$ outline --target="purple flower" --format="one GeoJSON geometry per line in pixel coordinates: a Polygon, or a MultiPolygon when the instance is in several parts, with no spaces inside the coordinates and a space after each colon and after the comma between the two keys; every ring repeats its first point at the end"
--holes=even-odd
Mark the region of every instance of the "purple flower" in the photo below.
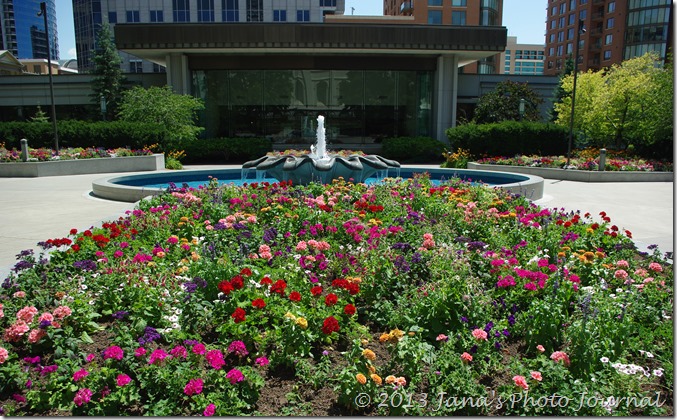
{"type": "Polygon", "coordinates": [[[129,315],[129,313],[128,311],[120,310],[122,311],[118,311],[111,315],[115,319],[121,320],[125,318],[129,315]]]}
{"type": "Polygon", "coordinates": [[[73,264],[74,268],[80,269],[84,271],[95,271],[97,267],[95,261],[89,260],[82,260],[78,261],[75,261],[73,264]]]}
{"type": "Polygon", "coordinates": [[[54,372],[58,369],[58,366],[56,365],[51,365],[44,367],[40,372],[41,376],[44,376],[50,374],[54,372]]]}

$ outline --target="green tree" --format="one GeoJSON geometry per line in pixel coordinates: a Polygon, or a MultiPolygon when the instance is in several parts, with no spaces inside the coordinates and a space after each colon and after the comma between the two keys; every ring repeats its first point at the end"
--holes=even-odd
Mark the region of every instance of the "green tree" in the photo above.
{"type": "Polygon", "coordinates": [[[97,108],[101,105],[102,97],[105,102],[106,111],[104,114],[104,119],[113,119],[116,114],[125,78],[122,72],[121,65],[122,61],[114,44],[112,31],[108,25],[104,23],[97,34],[96,47],[93,59],[94,67],[92,74],[95,76],[92,81],[92,101],[96,104],[97,108]]]}
{"type": "MultiPolygon", "coordinates": [[[[648,53],[643,56],[627,60],[604,71],[582,73],[578,75],[576,95],[576,107],[574,111],[574,130],[588,143],[596,146],[622,148],[631,144],[640,145],[647,145],[672,139],[673,119],[673,71],[671,63],[660,68],[657,53],[648,53]]],[[[556,123],[569,126],[571,113],[571,93],[573,85],[573,74],[564,78],[562,86],[570,94],[555,106],[558,116],[556,123]]]]}
{"type": "Polygon", "coordinates": [[[480,124],[501,122],[507,120],[514,120],[516,121],[521,119],[519,108],[521,99],[524,99],[525,103],[524,114],[522,119],[526,121],[540,121],[541,118],[538,106],[544,102],[535,91],[528,87],[528,83],[519,83],[508,80],[503,82],[498,83],[495,90],[480,97],[474,113],[473,122],[480,124]]]}
{"type": "Polygon", "coordinates": [[[573,73],[574,67],[574,62],[572,57],[570,56],[565,63],[564,71],[560,75],[559,81],[554,93],[553,107],[550,112],[550,122],[554,122],[557,120],[558,114],[555,108],[555,104],[562,102],[563,98],[571,93],[564,90],[563,85],[563,81],[564,77],[573,73]]]}
{"type": "MultiPolygon", "coordinates": [[[[168,141],[194,140],[204,128],[196,126],[198,111],[205,108],[202,100],[189,95],[175,94],[169,86],[144,88],[137,86],[123,92],[118,114],[119,118],[124,121],[163,124],[169,134],[168,141]]],[[[165,151],[172,149],[171,145],[165,145],[165,151]]]]}

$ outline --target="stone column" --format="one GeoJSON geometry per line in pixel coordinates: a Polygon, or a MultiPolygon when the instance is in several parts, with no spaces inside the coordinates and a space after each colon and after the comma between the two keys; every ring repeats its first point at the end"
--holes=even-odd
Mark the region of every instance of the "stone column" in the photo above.
{"type": "Polygon", "coordinates": [[[446,129],[455,126],[456,118],[458,78],[458,57],[454,55],[443,55],[438,58],[435,76],[435,81],[433,131],[434,138],[448,144],[448,139],[445,133],[446,129]]]}

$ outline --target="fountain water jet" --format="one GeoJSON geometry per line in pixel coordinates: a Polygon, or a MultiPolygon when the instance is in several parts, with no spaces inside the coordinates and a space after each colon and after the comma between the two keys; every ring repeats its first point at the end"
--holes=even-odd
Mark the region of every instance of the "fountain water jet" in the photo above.
{"type": "Polygon", "coordinates": [[[317,117],[318,125],[316,139],[316,145],[311,146],[311,153],[297,156],[291,154],[275,156],[264,156],[258,159],[244,163],[242,167],[244,173],[252,168],[256,169],[257,173],[264,171],[279,181],[290,181],[294,184],[306,185],[312,182],[327,184],[336,179],[341,178],[358,182],[362,182],[379,171],[386,171],[390,168],[400,168],[399,162],[387,159],[377,155],[365,155],[353,154],[345,157],[340,155],[327,153],[326,148],[326,139],[323,115],[317,117]]]}

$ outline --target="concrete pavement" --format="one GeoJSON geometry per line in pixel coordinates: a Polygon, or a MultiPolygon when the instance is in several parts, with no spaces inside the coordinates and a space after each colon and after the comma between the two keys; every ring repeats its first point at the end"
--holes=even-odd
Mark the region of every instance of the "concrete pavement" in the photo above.
{"type": "MultiPolygon", "coordinates": [[[[0,178],[0,281],[5,278],[16,261],[15,255],[26,249],[36,249],[39,241],[67,236],[71,228],[76,228],[80,231],[123,216],[126,211],[134,208],[134,204],[100,199],[90,195],[92,180],[120,174],[93,174],[55,177],[25,178],[0,178]]],[[[588,183],[545,179],[544,197],[535,203],[547,208],[562,208],[592,213],[596,217],[603,210],[619,228],[630,230],[639,248],[644,249],[647,245],[656,244],[662,252],[674,251],[674,184],[670,182],[646,183],[588,183]]],[[[224,168],[224,166],[187,166],[186,169],[193,169],[224,168]]]]}

